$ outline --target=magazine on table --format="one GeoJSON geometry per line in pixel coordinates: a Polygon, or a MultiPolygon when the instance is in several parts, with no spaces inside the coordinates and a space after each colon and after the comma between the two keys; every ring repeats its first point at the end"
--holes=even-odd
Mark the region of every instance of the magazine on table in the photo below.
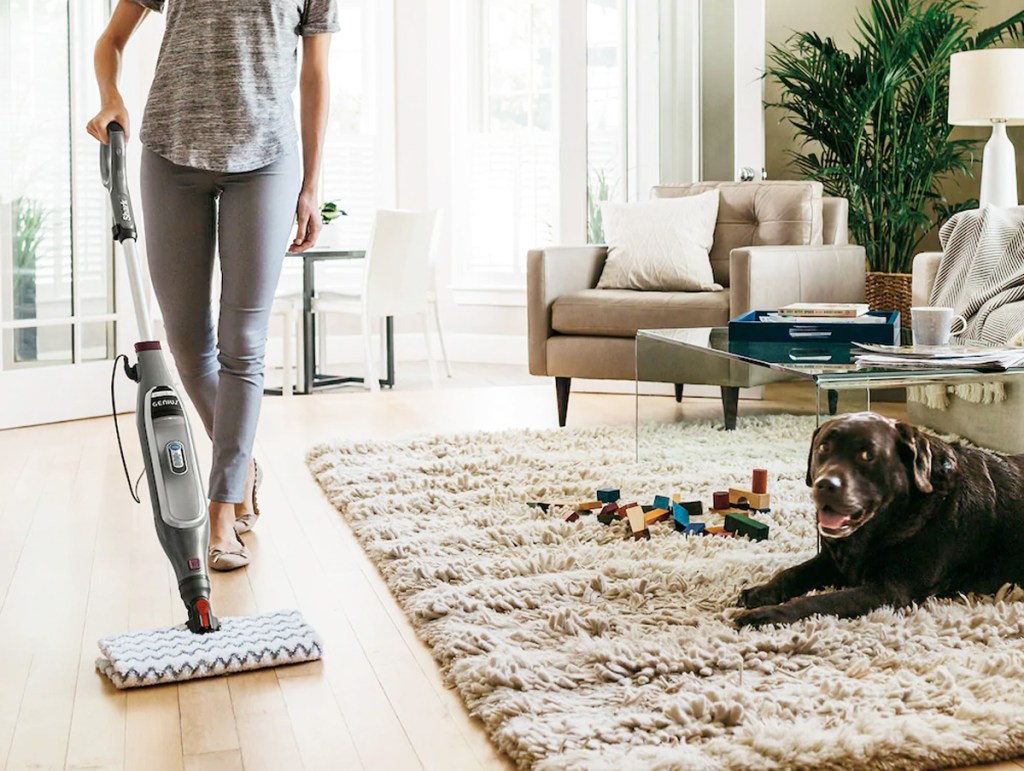
{"type": "Polygon", "coordinates": [[[856,354],[858,366],[933,368],[956,368],[993,370],[1000,371],[1024,365],[1024,348],[1014,347],[996,347],[980,345],[914,346],[893,346],[856,343],[855,345],[867,352],[856,354]]]}

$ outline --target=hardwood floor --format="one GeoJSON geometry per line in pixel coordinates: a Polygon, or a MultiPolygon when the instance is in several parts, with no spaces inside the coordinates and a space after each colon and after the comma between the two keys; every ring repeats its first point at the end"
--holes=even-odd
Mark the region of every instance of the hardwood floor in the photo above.
{"type": "MultiPolygon", "coordinates": [[[[553,384],[495,385],[508,377],[477,374],[470,388],[449,385],[435,392],[410,388],[377,394],[347,391],[265,401],[256,451],[267,473],[260,500],[264,516],[246,540],[255,557],[248,570],[213,575],[216,611],[223,615],[251,614],[289,606],[301,609],[326,642],[322,662],[120,693],[94,671],[97,638],[120,631],[180,623],[182,612],[170,569],[154,536],[148,504],[135,505],[128,495],[109,418],[0,432],[0,740],[0,764],[7,768],[250,769],[511,769],[452,691],[447,690],[430,656],[334,509],[326,502],[304,466],[304,453],[317,442],[358,438],[399,438],[426,433],[556,425],[553,384]]],[[[630,432],[636,407],[632,396],[572,394],[569,426],[614,424],[630,432]]],[[[645,416],[666,420],[720,415],[717,399],[646,400],[645,416]]],[[[780,388],[765,402],[741,402],[739,415],[796,408],[798,392],[780,388]]],[[[122,416],[130,467],[137,474],[141,467],[130,419],[122,416]]]]}

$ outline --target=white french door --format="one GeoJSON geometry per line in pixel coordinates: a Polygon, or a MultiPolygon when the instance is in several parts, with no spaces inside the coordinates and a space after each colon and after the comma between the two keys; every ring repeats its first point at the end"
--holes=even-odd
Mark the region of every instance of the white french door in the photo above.
{"type": "MultiPolygon", "coordinates": [[[[118,301],[118,282],[105,195],[98,173],[98,145],[83,129],[99,104],[91,74],[92,48],[108,17],[106,2],[78,3],[71,0],[8,0],[0,3],[0,287],[0,429],[93,416],[109,412],[111,359],[126,346],[116,309],[130,305],[118,301]]],[[[121,377],[121,397],[127,406],[130,393],[121,377]]]]}

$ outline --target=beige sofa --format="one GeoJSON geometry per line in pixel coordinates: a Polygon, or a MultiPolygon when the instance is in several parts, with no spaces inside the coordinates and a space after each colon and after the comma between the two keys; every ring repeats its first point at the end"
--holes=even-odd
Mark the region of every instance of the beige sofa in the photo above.
{"type": "MultiPolygon", "coordinates": [[[[959,435],[981,446],[1005,452],[1024,453],[1024,433],[1020,428],[1020,420],[1024,412],[1024,389],[1017,380],[1017,376],[999,378],[993,377],[993,382],[1004,382],[1005,400],[990,404],[974,403],[952,395],[946,409],[934,409],[909,397],[907,405],[908,416],[911,421],[934,429],[940,432],[959,435]]],[[[942,252],[928,252],[916,255],[913,265],[913,305],[928,305],[932,287],[942,256],[942,252]]]]}
{"type": "MultiPolygon", "coordinates": [[[[865,250],[848,244],[848,202],[842,198],[823,198],[820,182],[772,181],[768,182],[712,182],[654,188],[653,195],[663,197],[694,195],[716,187],[720,192],[720,204],[711,259],[715,280],[726,289],[720,292],[673,292],[596,289],[608,249],[604,246],[553,247],[528,253],[528,312],[530,373],[555,378],[560,426],[565,426],[571,378],[631,380],[635,377],[635,337],[638,329],[716,327],[752,309],[772,309],[796,301],[857,302],[864,300],[865,250]]],[[[646,373],[641,379],[675,383],[677,400],[685,383],[720,385],[727,415],[734,412],[739,388],[760,384],[745,375],[737,378],[724,361],[721,371],[677,371],[667,364],[663,369],[646,373]]]]}

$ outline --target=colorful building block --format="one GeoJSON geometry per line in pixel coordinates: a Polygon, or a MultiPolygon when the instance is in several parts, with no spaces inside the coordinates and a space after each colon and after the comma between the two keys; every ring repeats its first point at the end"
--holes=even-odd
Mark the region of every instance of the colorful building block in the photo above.
{"type": "Polygon", "coordinates": [[[650,540],[651,537],[649,529],[646,528],[641,531],[637,532],[633,532],[627,535],[627,540],[631,538],[635,541],[638,540],[650,540]]]}
{"type": "Polygon", "coordinates": [[[767,493],[761,494],[741,488],[730,488],[729,493],[729,503],[731,506],[743,509],[747,508],[762,511],[766,511],[770,510],[770,497],[767,493]]]}
{"type": "Polygon", "coordinates": [[[703,532],[708,535],[712,535],[728,537],[732,537],[733,533],[727,530],[723,527],[717,526],[712,527],[706,527],[703,532]]]}
{"type": "Polygon", "coordinates": [[[619,509],[617,502],[609,502],[602,507],[600,514],[616,514],[616,517],[619,509]]]}
{"type": "Polygon", "coordinates": [[[620,490],[617,488],[604,488],[596,490],[597,499],[603,503],[611,503],[617,501],[620,497],[620,490]]]}
{"type": "Polygon", "coordinates": [[[729,508],[729,503],[730,499],[729,495],[729,491],[717,491],[713,493],[713,509],[720,510],[729,508]]]}
{"type": "Polygon", "coordinates": [[[768,473],[766,469],[753,469],[751,490],[757,494],[767,494],[768,477],[768,473]]]}
{"type": "Polygon", "coordinates": [[[745,515],[733,513],[726,516],[725,521],[725,529],[742,536],[747,536],[754,540],[764,540],[768,538],[769,530],[769,526],[766,524],[753,519],[745,515]]]}
{"type": "Polygon", "coordinates": [[[564,521],[569,522],[575,522],[580,519],[580,515],[578,511],[572,511],[564,517],[564,521]]]}
{"type": "Polygon", "coordinates": [[[683,535],[703,535],[706,528],[705,524],[701,522],[691,522],[682,529],[683,535]]]}
{"type": "Polygon", "coordinates": [[[672,507],[673,517],[676,529],[681,530],[690,524],[690,514],[687,508],[677,502],[673,502],[672,507]]]}
{"type": "Polygon", "coordinates": [[[648,526],[669,519],[671,516],[670,512],[666,509],[657,508],[645,513],[645,521],[648,526]]]}
{"type": "Polygon", "coordinates": [[[620,520],[621,518],[616,512],[608,513],[602,513],[597,514],[597,520],[604,525],[609,525],[620,520]]]}
{"type": "Polygon", "coordinates": [[[647,526],[644,512],[640,506],[634,504],[625,510],[626,517],[631,529],[634,533],[644,530],[647,526]]]}
{"type": "Polygon", "coordinates": [[[577,510],[586,511],[590,511],[600,509],[605,505],[599,501],[585,501],[576,505],[577,510]]]}
{"type": "Polygon", "coordinates": [[[666,496],[660,495],[655,495],[653,503],[654,507],[660,509],[669,510],[671,507],[671,503],[670,499],[666,496]]]}

